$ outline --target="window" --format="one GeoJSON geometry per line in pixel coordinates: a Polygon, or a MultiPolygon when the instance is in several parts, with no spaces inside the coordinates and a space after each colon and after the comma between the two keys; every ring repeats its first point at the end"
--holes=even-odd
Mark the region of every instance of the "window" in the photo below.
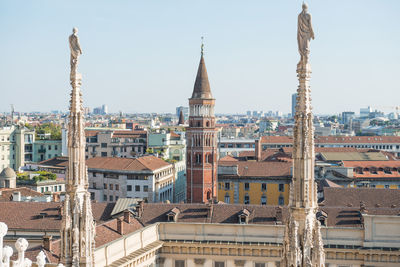
{"type": "Polygon", "coordinates": [[[115,184],[115,190],[118,191],[119,191],[119,185],[117,184],[115,184]]]}
{"type": "Polygon", "coordinates": [[[107,148],[107,143],[101,143],[101,148],[107,148]]]}
{"type": "Polygon", "coordinates": [[[267,191],[267,184],[266,183],[262,183],[261,188],[262,191],[267,191]]]}
{"type": "Polygon", "coordinates": [[[225,184],[225,190],[230,190],[230,184],[231,183],[227,182],[225,184]]]}
{"type": "Polygon", "coordinates": [[[250,183],[245,183],[244,186],[245,190],[248,191],[250,187],[249,184],[250,183]]]}
{"type": "Polygon", "coordinates": [[[51,145],[48,145],[48,150],[51,150],[51,145]]]}
{"type": "Polygon", "coordinates": [[[267,203],[267,198],[264,194],[261,198],[261,205],[266,205],[267,203]]]}
{"type": "Polygon", "coordinates": [[[215,262],[214,267],[225,267],[225,263],[223,262],[215,262]]]}
{"type": "Polygon", "coordinates": [[[58,145],[55,145],[55,150],[58,150],[58,145]]]}
{"type": "Polygon", "coordinates": [[[93,189],[96,189],[96,184],[97,183],[93,182],[93,189]]]}
{"type": "Polygon", "coordinates": [[[93,177],[96,177],[96,172],[93,172],[93,177]]]}
{"type": "Polygon", "coordinates": [[[136,185],[135,187],[135,191],[138,192],[140,192],[140,185],[136,185]]]}
{"type": "Polygon", "coordinates": [[[229,204],[230,202],[230,198],[229,194],[226,194],[224,200],[224,202],[229,204]]]}
{"type": "Polygon", "coordinates": [[[255,263],[255,267],[265,267],[266,266],[265,263],[255,263]]]}
{"type": "Polygon", "coordinates": [[[200,164],[201,162],[201,154],[196,154],[196,163],[200,164]]]}
{"type": "Polygon", "coordinates": [[[107,184],[105,182],[103,185],[104,189],[107,189],[107,184]]]}
{"type": "Polygon", "coordinates": [[[284,197],[283,196],[279,196],[278,203],[278,205],[284,205],[284,197]]]}
{"type": "Polygon", "coordinates": [[[103,195],[103,201],[107,201],[107,195],[103,195]]]}
{"type": "Polygon", "coordinates": [[[110,190],[114,190],[114,188],[113,184],[109,184],[109,188],[110,190]]]}
{"type": "Polygon", "coordinates": [[[107,157],[107,152],[101,152],[101,157],[107,157]]]}
{"type": "Polygon", "coordinates": [[[132,191],[132,185],[127,185],[127,191],[132,191]]]}
{"type": "Polygon", "coordinates": [[[111,202],[113,202],[114,201],[113,196],[109,196],[110,203],[111,202]]]}
{"type": "Polygon", "coordinates": [[[244,204],[250,204],[250,199],[249,195],[246,194],[244,197],[244,204]]]}
{"type": "Polygon", "coordinates": [[[383,186],[386,188],[384,189],[387,189],[391,187],[388,185],[383,186]]]}
{"type": "Polygon", "coordinates": [[[59,191],[63,190],[62,189],[62,186],[60,184],[58,192],[59,191]]]}
{"type": "Polygon", "coordinates": [[[279,192],[284,192],[284,184],[279,184],[279,192]]]}
{"type": "Polygon", "coordinates": [[[185,261],[183,260],[175,260],[175,267],[185,267],[185,261]]]}
{"type": "Polygon", "coordinates": [[[118,201],[119,197],[120,196],[116,196],[115,200],[118,201]]]}
{"type": "Polygon", "coordinates": [[[148,192],[148,186],[146,185],[143,186],[143,191],[146,192],[148,192]]]}

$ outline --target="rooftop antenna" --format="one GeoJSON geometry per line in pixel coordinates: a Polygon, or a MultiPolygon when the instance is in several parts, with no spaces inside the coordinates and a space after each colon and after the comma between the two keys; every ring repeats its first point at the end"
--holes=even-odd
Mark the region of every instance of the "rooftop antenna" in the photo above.
{"type": "Polygon", "coordinates": [[[14,115],[15,109],[14,111],[14,106],[15,105],[11,104],[11,125],[13,125],[14,121],[14,115]]]}
{"type": "Polygon", "coordinates": [[[203,56],[204,52],[204,38],[202,35],[201,40],[201,56],[203,56]]]}

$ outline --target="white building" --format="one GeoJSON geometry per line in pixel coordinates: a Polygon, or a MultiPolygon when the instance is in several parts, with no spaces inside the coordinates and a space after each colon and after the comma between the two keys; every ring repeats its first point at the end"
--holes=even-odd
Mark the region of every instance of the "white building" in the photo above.
{"type": "Polygon", "coordinates": [[[173,165],[153,156],[145,156],[137,159],[125,158],[109,158],[97,157],[86,160],[89,174],[89,190],[92,195],[92,199],[101,202],[115,202],[120,198],[141,198],[150,202],[160,202],[168,200],[173,202],[174,176],[174,170],[173,165]]]}

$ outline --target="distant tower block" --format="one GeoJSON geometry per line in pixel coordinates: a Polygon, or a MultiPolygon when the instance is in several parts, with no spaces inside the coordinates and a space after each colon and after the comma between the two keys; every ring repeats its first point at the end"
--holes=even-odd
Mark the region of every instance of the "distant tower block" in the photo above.
{"type": "Polygon", "coordinates": [[[189,125],[186,132],[187,144],[187,203],[202,203],[217,197],[217,132],[215,126],[215,119],[214,110],[215,100],[212,96],[203,54],[203,45],[202,45],[200,62],[192,96],[189,100],[189,125]]]}
{"type": "Polygon", "coordinates": [[[185,122],[183,112],[181,109],[179,116],[178,126],[179,125],[184,125],[185,122]]]}

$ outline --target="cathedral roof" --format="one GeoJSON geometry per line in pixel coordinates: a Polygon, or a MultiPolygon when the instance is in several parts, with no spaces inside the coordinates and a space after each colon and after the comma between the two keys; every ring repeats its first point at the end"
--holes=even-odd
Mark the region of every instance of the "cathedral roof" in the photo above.
{"type": "Polygon", "coordinates": [[[211,99],[213,98],[211,92],[207,71],[203,55],[202,53],[201,57],[195,82],[194,88],[192,96],[192,99],[211,99]]]}

